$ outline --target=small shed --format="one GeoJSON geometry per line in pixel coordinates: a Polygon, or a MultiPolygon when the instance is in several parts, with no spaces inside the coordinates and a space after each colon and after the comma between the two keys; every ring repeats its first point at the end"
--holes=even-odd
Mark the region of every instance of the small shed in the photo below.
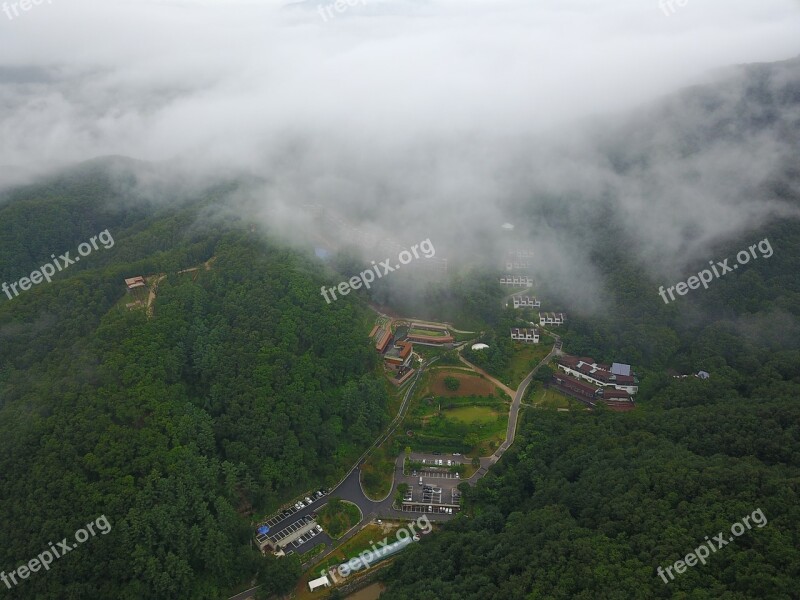
{"type": "Polygon", "coordinates": [[[319,578],[308,582],[309,588],[311,592],[313,592],[318,589],[322,587],[330,587],[330,582],[327,576],[323,576],[319,578]]]}

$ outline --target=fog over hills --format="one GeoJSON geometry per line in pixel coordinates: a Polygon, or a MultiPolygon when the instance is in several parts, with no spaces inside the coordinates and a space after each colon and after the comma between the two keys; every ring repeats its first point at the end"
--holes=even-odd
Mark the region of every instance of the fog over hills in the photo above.
{"type": "Polygon", "coordinates": [[[368,583],[370,600],[556,598],[795,598],[799,574],[800,388],[800,0],[0,0],[0,531],[0,589],[12,599],[216,600],[339,598],[368,583]],[[342,565],[420,517],[436,522],[382,563],[342,575],[342,565]],[[735,543],[696,566],[704,537],[734,533],[735,543]],[[71,555],[38,570],[56,542],[71,555]],[[331,574],[335,589],[306,593],[331,574]],[[403,261],[407,247],[424,253],[403,261]]]}
{"type": "MultiPolygon", "coordinates": [[[[262,139],[259,152],[266,157],[262,165],[248,164],[231,155],[221,160],[216,145],[158,161],[114,160],[114,170],[137,174],[138,193],[164,204],[223,181],[240,185],[233,208],[239,216],[260,222],[290,245],[324,244],[332,249],[354,246],[366,261],[384,258],[380,239],[405,247],[428,237],[455,268],[464,263],[496,266],[503,250],[522,245],[536,251],[532,264],[536,276],[560,296],[569,299],[569,308],[591,313],[602,309],[603,283],[589,259],[597,241],[613,231],[654,279],[679,276],[693,262],[714,257],[715,246],[746,235],[777,219],[797,218],[799,185],[796,161],[800,107],[800,58],[723,69],[708,81],[647,102],[628,111],[588,116],[535,132],[522,128],[517,134],[487,129],[480,122],[473,128],[428,128],[415,136],[385,132],[371,137],[358,127],[344,132],[339,122],[310,134],[297,129],[262,139]],[[349,223],[346,229],[331,228],[331,219],[319,219],[320,209],[349,223]],[[513,233],[502,230],[500,224],[511,221],[515,226],[513,233]],[[353,228],[364,233],[367,241],[353,238],[353,228]]],[[[17,167],[6,170],[18,182],[26,176],[17,167]]],[[[21,88],[28,84],[6,83],[6,88],[21,88]]],[[[255,133],[239,142],[252,143],[255,133]]]]}

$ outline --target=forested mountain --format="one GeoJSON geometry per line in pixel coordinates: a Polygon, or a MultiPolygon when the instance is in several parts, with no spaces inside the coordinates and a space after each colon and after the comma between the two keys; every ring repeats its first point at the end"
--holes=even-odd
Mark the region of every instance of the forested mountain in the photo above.
{"type": "MultiPolygon", "coordinates": [[[[573,317],[563,335],[567,352],[632,363],[642,379],[635,412],[526,410],[514,446],[475,488],[463,483],[466,513],[402,555],[385,575],[385,600],[519,598],[608,599],[647,598],[796,598],[800,569],[800,351],[796,334],[800,285],[796,265],[800,242],[800,226],[785,221],[764,229],[775,254],[726,279],[719,279],[703,293],[681,298],[681,306],[666,306],[656,293],[657,285],[615,239],[597,248],[597,264],[611,283],[610,310],[600,318],[573,317]],[[695,564],[665,584],[658,574],[722,531],[730,538],[731,526],[760,508],[768,523],[753,527],[712,554],[705,565],[695,564]],[[706,382],[691,375],[702,368],[712,374],[706,382]]],[[[735,254],[748,240],[744,238],[721,245],[720,256],[735,254]]]]}
{"type": "MultiPolygon", "coordinates": [[[[711,244],[706,258],[687,258],[680,270],[684,278],[766,239],[771,251],[702,288],[665,305],[657,290],[682,278],[659,279],[657,257],[632,230],[637,226],[658,232],[660,219],[668,229],[669,210],[659,214],[657,202],[647,203],[647,218],[629,218],[613,193],[598,192],[594,202],[579,203],[574,197],[538,196],[519,209],[521,217],[571,233],[603,282],[595,313],[573,311],[561,332],[568,353],[631,364],[642,379],[635,412],[526,410],[514,446],[474,489],[463,483],[466,513],[402,555],[385,576],[387,600],[546,598],[580,599],[717,598],[797,599],[800,576],[800,331],[800,229],[796,217],[800,203],[800,179],[795,164],[784,157],[769,163],[770,177],[736,208],[746,214],[762,201],[769,204],[777,217],[711,244]],[[760,508],[767,520],[715,551],[704,565],[691,566],[666,584],[658,574],[722,531],[728,540],[733,525],[760,508]],[[693,377],[700,369],[711,373],[708,381],[693,377]]],[[[721,143],[747,145],[758,137],[796,145],[800,132],[796,117],[800,99],[800,63],[795,60],[777,65],[755,65],[746,69],[742,84],[690,90],[655,109],[623,131],[630,137],[606,138],[601,145],[616,175],[637,180],[650,192],[659,180],[659,160],[671,153],[684,161],[671,181],[678,203],[682,184],[705,177],[721,143]]],[[[675,245],[695,243],[696,229],[687,228],[675,245]]],[[[550,289],[550,298],[570,307],[570,297],[550,289]]],[[[700,210],[701,198],[687,204],[700,210]]],[[[494,353],[502,359],[502,345],[494,353]]]]}
{"type": "Polygon", "coordinates": [[[795,598],[800,567],[798,480],[800,473],[800,360],[781,357],[765,365],[781,373],[768,393],[742,398],[728,384],[695,380],[677,382],[657,394],[639,414],[529,411],[513,446],[492,472],[466,493],[467,514],[401,555],[389,572],[385,600],[520,598],[596,599],[663,598],[795,598]],[[656,574],[722,531],[728,539],[732,525],[760,508],[768,523],[750,529],[710,555],[705,565],[696,564],[666,583],[656,574]]]}
{"type": "MultiPolygon", "coordinates": [[[[631,364],[642,381],[634,412],[557,413],[525,407],[517,440],[484,480],[464,489],[465,513],[407,550],[384,575],[389,600],[449,598],[794,598],[800,577],[800,408],[800,279],[798,275],[800,176],[783,151],[798,141],[800,62],[781,65],[752,67],[734,87],[693,89],[618,129],[597,133],[590,153],[604,168],[579,178],[585,154],[575,159],[575,188],[554,178],[525,196],[527,179],[510,183],[505,207],[519,237],[495,241],[487,225],[481,253],[545,238],[536,292],[569,317],[561,332],[565,352],[631,364]],[[669,305],[657,290],[764,240],[772,252],[669,305]],[[768,520],[667,584],[656,573],[759,508],[768,520]],[[761,159],[753,188],[717,191],[716,184],[748,180],[749,174],[727,173],[723,153],[740,146],[755,153],[780,146],[779,160],[761,159]],[[669,215],[695,209],[708,191],[705,228],[669,215]],[[658,250],[672,250],[673,266],[658,265],[658,250]],[[675,184],[675,207],[665,201],[664,188],[675,184]],[[691,376],[701,369],[711,374],[706,382],[691,376]],[[714,229],[714,218],[732,225],[714,229]]],[[[11,283],[105,230],[115,241],[14,298],[0,294],[0,522],[4,527],[0,570],[10,571],[103,514],[113,528],[51,565],[50,571],[4,591],[9,598],[219,599],[259,574],[268,594],[271,572],[293,575],[287,564],[264,560],[251,546],[251,521],[309,487],[335,483],[389,423],[387,386],[367,334],[375,316],[364,306],[365,290],[327,304],[319,288],[336,282],[328,268],[340,261],[353,273],[370,258],[323,262],[263,234],[264,213],[244,210],[243,197],[262,199],[244,176],[204,186],[173,183],[153,166],[117,158],[94,161],[0,196],[0,283],[11,283]],[[144,275],[158,295],[151,309],[125,305],[143,297],[126,293],[124,279],[144,275]]],[[[369,299],[417,316],[454,320],[493,341],[485,366],[499,371],[517,351],[507,336],[520,314],[502,307],[501,254],[470,263],[472,254],[449,262],[447,274],[417,281],[411,273],[374,286],[369,299]]],[[[444,233],[450,224],[432,211],[417,220],[444,233]]],[[[357,203],[342,208],[343,217],[356,221],[357,203]]]]}
{"type": "Polygon", "coordinates": [[[326,306],[318,291],[325,275],[310,260],[272,245],[235,221],[206,220],[202,207],[225,200],[224,188],[208,190],[199,198],[169,206],[125,197],[125,188],[91,167],[79,174],[18,191],[0,207],[0,273],[6,281],[16,280],[47,260],[53,250],[67,251],[107,228],[114,237],[113,248],[101,248],[45,283],[0,304],[0,517],[4,526],[0,568],[10,571],[104,513],[113,528],[110,534],[91,538],[76,551],[55,562],[46,576],[33,577],[3,594],[13,598],[218,598],[255,575],[263,560],[251,547],[250,514],[271,508],[311,486],[334,483],[387,422],[385,387],[374,374],[375,356],[365,337],[365,309],[347,300],[326,306]],[[162,273],[152,319],[140,308],[128,311],[124,278],[162,273]],[[178,275],[176,271],[197,266],[199,270],[178,275]]]}

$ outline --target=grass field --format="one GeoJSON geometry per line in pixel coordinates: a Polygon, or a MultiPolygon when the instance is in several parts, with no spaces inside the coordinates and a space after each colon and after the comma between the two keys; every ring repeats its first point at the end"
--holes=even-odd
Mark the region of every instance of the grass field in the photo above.
{"type": "Polygon", "coordinates": [[[462,408],[448,409],[443,411],[445,418],[466,423],[490,423],[496,421],[501,414],[489,407],[481,406],[470,406],[462,408]]]}
{"type": "Polygon", "coordinates": [[[495,385],[491,382],[475,374],[469,373],[462,370],[448,369],[438,369],[431,373],[430,381],[424,394],[447,397],[466,396],[474,395],[479,396],[492,396],[495,392],[495,385]],[[459,380],[460,384],[458,390],[453,391],[449,390],[445,387],[444,380],[447,377],[453,377],[459,380]]]}
{"type": "Polygon", "coordinates": [[[512,389],[516,388],[539,362],[546,357],[552,348],[553,340],[547,336],[542,336],[539,344],[519,344],[518,349],[515,353],[504,377],[499,378],[503,381],[511,381],[509,385],[512,389]]]}
{"type": "Polygon", "coordinates": [[[409,329],[409,334],[414,335],[421,335],[435,337],[445,337],[448,333],[445,331],[428,329],[416,328],[409,329]]]}
{"type": "Polygon", "coordinates": [[[361,469],[361,482],[366,495],[373,500],[381,500],[389,494],[392,487],[396,455],[391,455],[392,440],[395,436],[392,436],[369,454],[361,469]]]}
{"type": "Polygon", "coordinates": [[[557,390],[540,388],[534,391],[527,402],[534,406],[541,408],[546,408],[557,409],[561,408],[570,409],[584,409],[585,405],[568,397],[557,390]]]}
{"type": "Polygon", "coordinates": [[[375,542],[382,539],[387,536],[386,532],[390,529],[393,531],[399,528],[399,525],[393,525],[389,527],[385,527],[375,524],[369,524],[332,553],[321,563],[314,567],[314,572],[318,574],[321,568],[328,568],[340,564],[356,556],[364,550],[370,548],[371,544],[370,541],[375,542]]]}
{"type": "MultiPolygon", "coordinates": [[[[508,421],[508,404],[498,401],[486,406],[467,405],[439,409],[439,402],[424,403],[417,407],[404,424],[404,429],[412,431],[414,435],[408,439],[408,444],[415,450],[469,453],[471,457],[477,455],[488,455],[504,440],[508,421]]],[[[464,402],[489,401],[468,398],[464,402]]]]}

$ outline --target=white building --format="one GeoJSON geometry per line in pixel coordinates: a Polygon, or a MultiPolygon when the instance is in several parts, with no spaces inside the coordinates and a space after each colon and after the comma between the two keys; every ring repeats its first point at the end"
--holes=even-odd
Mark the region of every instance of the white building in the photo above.
{"type": "Polygon", "coordinates": [[[541,307],[541,302],[537,298],[529,296],[513,296],[513,306],[515,309],[524,308],[537,308],[541,307]]]}
{"type": "Polygon", "coordinates": [[[330,582],[327,576],[323,576],[319,578],[308,582],[309,587],[311,592],[313,592],[318,589],[322,587],[330,587],[330,582]]]}
{"type": "Polygon", "coordinates": [[[524,276],[507,276],[500,278],[500,283],[504,285],[520,287],[533,287],[533,281],[530,277],[524,276]]]}
{"type": "Polygon", "coordinates": [[[531,268],[531,264],[526,261],[506,261],[506,271],[528,270],[531,268]]]}
{"type": "Polygon", "coordinates": [[[611,371],[608,366],[599,364],[590,359],[583,359],[564,355],[558,361],[558,368],[568,374],[601,387],[612,387],[616,389],[625,391],[632,396],[638,392],[638,383],[635,377],[628,368],[628,374],[618,374],[611,371]]]}
{"type": "Polygon", "coordinates": [[[507,256],[513,260],[530,259],[535,257],[535,251],[531,249],[522,248],[518,248],[508,252],[507,256]]]}
{"type": "Polygon", "coordinates": [[[565,322],[566,318],[564,313],[540,312],[539,315],[539,324],[542,326],[548,325],[552,325],[556,326],[561,325],[565,322]]]}
{"type": "Polygon", "coordinates": [[[519,342],[538,344],[540,339],[539,331],[534,328],[526,329],[528,328],[511,328],[511,339],[519,342]]]}

